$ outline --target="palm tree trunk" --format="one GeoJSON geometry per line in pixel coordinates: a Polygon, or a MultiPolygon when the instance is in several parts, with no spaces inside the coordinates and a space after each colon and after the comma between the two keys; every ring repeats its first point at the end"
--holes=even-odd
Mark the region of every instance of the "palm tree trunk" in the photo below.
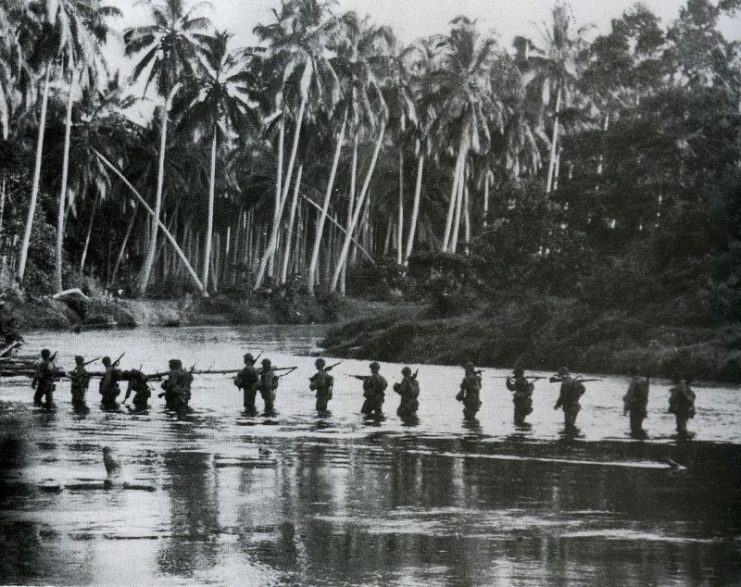
{"type": "Polygon", "coordinates": [[[128,224],[122,244],[115,262],[111,277],[111,281],[107,284],[110,286],[115,282],[121,262],[122,262],[131,233],[136,219],[138,208],[138,203],[132,213],[128,224]]]}
{"type": "Polygon", "coordinates": [[[553,187],[554,173],[557,153],[557,149],[559,133],[559,114],[562,94],[561,87],[559,86],[556,100],[554,122],[552,133],[552,138],[549,156],[549,164],[546,188],[546,193],[551,194],[553,187]]]}
{"type": "Polygon", "coordinates": [[[412,253],[417,225],[420,206],[422,182],[425,160],[425,155],[421,150],[418,159],[417,175],[412,213],[408,235],[404,260],[404,266],[408,265],[408,261],[409,257],[412,253]]]}
{"type": "MultiPolygon", "coordinates": [[[[404,156],[402,138],[400,135],[399,140],[399,190],[398,213],[398,230],[396,247],[397,255],[397,264],[402,266],[403,258],[403,238],[404,216],[404,156]]],[[[401,121],[401,134],[405,129],[405,118],[402,114],[401,121]]]]}
{"type": "Polygon", "coordinates": [[[212,141],[210,169],[208,204],[207,226],[202,278],[203,287],[208,290],[209,276],[209,261],[211,253],[213,232],[213,223],[215,192],[215,179],[216,169],[218,129],[214,125],[214,135],[212,141]]]}
{"type": "Polygon", "coordinates": [[[464,253],[467,257],[470,252],[471,230],[470,207],[470,195],[468,187],[466,185],[464,189],[463,212],[464,216],[464,253]]]}
{"type": "MultiPolygon", "coordinates": [[[[357,132],[354,133],[352,163],[351,166],[350,190],[348,199],[347,218],[347,226],[349,226],[353,216],[355,204],[355,197],[357,185],[358,146],[359,142],[359,137],[357,132]]],[[[342,269],[340,285],[340,292],[342,296],[346,296],[347,266],[347,259],[342,263],[342,269]]]]}
{"type": "Polygon", "coordinates": [[[286,234],[283,261],[281,270],[280,283],[283,284],[287,283],[288,270],[291,254],[291,247],[294,229],[296,213],[298,206],[299,195],[303,171],[303,163],[298,168],[296,179],[294,185],[294,189],[289,216],[288,226],[286,234]]]}
{"type": "Polygon", "coordinates": [[[62,173],[61,184],[59,198],[57,220],[57,228],[55,254],[55,291],[60,293],[63,289],[62,276],[62,265],[66,202],[66,198],[69,170],[69,158],[71,134],[73,101],[73,86],[74,74],[70,72],[66,110],[62,173]]]}
{"type": "Polygon", "coordinates": [[[44,139],[50,82],[51,63],[46,66],[39,124],[34,172],[32,183],[32,189],[27,219],[21,245],[20,254],[17,271],[17,278],[18,282],[22,283],[24,278],[32,229],[39,189],[44,139]]]}
{"type": "Polygon", "coordinates": [[[461,172],[464,165],[465,156],[464,147],[464,139],[462,135],[454,171],[453,186],[452,185],[450,200],[446,220],[445,230],[441,249],[443,253],[448,251],[450,244],[450,240],[453,223],[453,218],[457,201],[457,196],[462,174],[461,172]]]}
{"type": "Polygon", "coordinates": [[[80,264],[80,273],[83,274],[89,247],[95,215],[97,208],[97,202],[98,200],[96,196],[93,206],[89,220],[85,241],[81,257],[80,264]]]}
{"type": "MultiPolygon", "coordinates": [[[[285,133],[285,108],[283,105],[279,127],[278,164],[278,168],[276,178],[276,187],[275,204],[273,212],[273,224],[279,226],[282,207],[283,193],[283,175],[284,155],[285,133]]],[[[275,251],[270,254],[268,261],[267,272],[268,276],[272,278],[274,273],[274,265],[275,251]]],[[[288,176],[286,183],[290,183],[290,176],[288,176]]]]}
{"type": "Polygon", "coordinates": [[[166,238],[170,241],[173,247],[185,266],[198,289],[205,298],[209,296],[199,279],[195,271],[175,239],[159,218],[158,214],[150,207],[142,196],[126,178],[121,171],[96,150],[94,152],[99,159],[103,162],[105,166],[112,170],[132,192],[145,209],[157,222],[157,226],[151,228],[156,229],[161,229],[166,238]]]}
{"type": "Polygon", "coordinates": [[[487,171],[484,180],[484,195],[483,218],[483,226],[485,229],[488,225],[489,206],[490,192],[489,175],[487,171]]]}
{"type": "Polygon", "coordinates": [[[307,97],[303,97],[300,106],[295,128],[291,153],[283,187],[283,191],[282,195],[276,194],[276,208],[277,212],[274,216],[274,220],[269,242],[263,254],[258,270],[254,288],[256,291],[262,284],[269,261],[273,257],[277,241],[279,227],[282,214],[290,186],[290,179],[292,176],[299,144],[300,134],[302,124],[307,102],[307,97]]]}
{"type": "Polygon", "coordinates": [[[335,179],[342,148],[344,141],[347,119],[346,113],[341,128],[338,134],[335,152],[323,205],[316,229],[311,261],[309,266],[307,282],[309,293],[313,295],[314,283],[314,278],[317,267],[319,252],[322,240],[323,230],[329,208],[332,192],[334,188],[335,179]]]}
{"type": "MultiPolygon", "coordinates": [[[[138,285],[138,292],[142,296],[146,291],[153,265],[155,260],[158,230],[159,230],[164,176],[165,152],[166,148],[169,100],[166,97],[162,110],[161,133],[158,168],[157,186],[155,198],[154,215],[151,222],[151,231],[145,260],[141,272],[138,285]]],[[[199,289],[205,289],[201,285],[199,289]]]]}
{"type": "Polygon", "coordinates": [[[466,172],[465,163],[464,163],[456,197],[455,210],[453,224],[453,231],[449,245],[449,249],[452,253],[456,253],[459,239],[459,234],[462,212],[462,204],[466,181],[466,172]]]}
{"type": "Polygon", "coordinates": [[[363,207],[364,200],[368,192],[373,174],[382,145],[387,122],[383,121],[375,147],[369,168],[358,198],[352,220],[347,229],[338,261],[333,276],[330,291],[336,291],[342,267],[346,260],[353,234],[363,207]]]}

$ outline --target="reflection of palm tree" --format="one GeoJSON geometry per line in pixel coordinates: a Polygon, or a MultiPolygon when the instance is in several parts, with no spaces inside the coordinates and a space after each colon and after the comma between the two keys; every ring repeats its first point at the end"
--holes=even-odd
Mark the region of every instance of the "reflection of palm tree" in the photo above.
{"type": "Polygon", "coordinates": [[[194,16],[194,12],[201,4],[187,11],[182,0],[144,0],[149,9],[153,24],[128,29],[124,36],[127,56],[143,54],[134,69],[132,77],[136,81],[148,70],[145,92],[151,83],[155,83],[157,93],[162,99],[160,144],[157,183],[151,231],[146,256],[139,279],[138,290],[142,295],[146,290],[155,259],[162,201],[167,136],[168,114],[172,99],[181,86],[180,78],[191,79],[201,70],[201,59],[206,55],[208,36],[203,32],[212,26],[207,18],[194,16]]]}

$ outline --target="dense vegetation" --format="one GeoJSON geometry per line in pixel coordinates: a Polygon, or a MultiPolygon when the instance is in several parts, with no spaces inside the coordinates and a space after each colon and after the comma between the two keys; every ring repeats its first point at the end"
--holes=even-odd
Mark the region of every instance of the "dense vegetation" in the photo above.
{"type": "Polygon", "coordinates": [[[402,46],[390,31],[324,0],[283,0],[272,22],[255,27],[260,46],[234,49],[229,32],[213,30],[206,9],[177,0],[150,0],[151,24],[122,31],[126,54],[134,63],[132,80],[125,80],[104,61],[101,49],[121,13],[97,0],[5,1],[0,9],[0,253],[4,280],[37,294],[95,282],[135,295],[184,292],[248,294],[266,287],[291,295],[335,292],[433,301],[430,316],[520,317],[505,352],[481,351],[489,361],[510,362],[548,326],[556,349],[581,325],[602,333],[583,334],[583,344],[609,339],[621,347],[663,339],[655,333],[684,328],[722,348],[727,376],[738,377],[741,252],[741,70],[738,46],[718,33],[718,19],[738,11],[739,0],[688,0],[675,22],[664,24],[640,3],[612,21],[611,30],[599,36],[574,24],[567,4],[557,3],[539,38],[517,37],[512,47],[502,46],[495,33],[462,16],[451,22],[449,31],[402,46]],[[157,105],[148,125],[137,125],[125,114],[143,97],[133,94],[134,80],[142,80],[157,105]],[[560,331],[551,320],[560,314],[560,331]]]}

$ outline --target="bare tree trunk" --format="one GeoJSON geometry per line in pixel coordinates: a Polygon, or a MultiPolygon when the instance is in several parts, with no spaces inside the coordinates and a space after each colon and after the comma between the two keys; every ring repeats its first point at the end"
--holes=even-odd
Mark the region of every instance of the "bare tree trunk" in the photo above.
{"type": "MultiPolygon", "coordinates": [[[[354,133],[352,162],[351,167],[350,190],[348,199],[347,218],[347,226],[349,226],[353,216],[357,183],[358,146],[359,139],[358,136],[358,132],[354,133]]],[[[340,292],[342,296],[346,296],[347,259],[342,265],[342,269],[340,285],[340,292]]]]}
{"type": "MultiPolygon", "coordinates": [[[[403,143],[400,136],[399,145],[399,184],[398,217],[398,233],[396,241],[397,261],[397,265],[402,265],[403,259],[403,238],[404,216],[404,160],[403,143]]],[[[405,129],[405,118],[402,114],[401,121],[401,134],[405,129]]]]}
{"type": "Polygon", "coordinates": [[[206,238],[204,250],[204,257],[202,279],[203,287],[208,289],[209,279],[209,261],[211,253],[212,244],[211,242],[213,234],[213,222],[215,195],[215,182],[217,151],[218,146],[217,141],[218,130],[215,124],[213,132],[214,134],[212,141],[210,169],[208,203],[206,238]]]}
{"type": "Polygon", "coordinates": [[[133,228],[137,214],[138,208],[138,203],[132,213],[126,230],[124,238],[115,262],[111,277],[111,280],[108,284],[109,287],[115,282],[120,265],[124,257],[129,238],[133,228]]]}
{"type": "Polygon", "coordinates": [[[483,226],[485,229],[488,225],[489,206],[490,192],[490,181],[489,172],[486,172],[484,180],[484,198],[483,221],[483,226]]]}
{"type": "Polygon", "coordinates": [[[60,292],[63,290],[62,273],[63,249],[67,190],[69,171],[69,159],[71,136],[73,100],[73,86],[74,74],[70,70],[70,77],[69,81],[65,120],[65,128],[63,154],[62,173],[57,216],[57,228],[55,252],[55,270],[54,279],[56,292],[60,292]]]}
{"type": "Polygon", "coordinates": [[[464,221],[464,253],[467,257],[470,252],[471,232],[470,209],[470,196],[468,186],[464,186],[464,199],[463,203],[464,221]]]}
{"type": "Polygon", "coordinates": [[[303,171],[303,163],[298,168],[296,180],[295,180],[287,231],[286,236],[286,240],[280,279],[280,283],[283,284],[287,283],[288,270],[291,254],[291,247],[297,209],[298,207],[299,195],[303,171]]]}
{"type": "Polygon", "coordinates": [[[404,262],[407,266],[409,257],[412,253],[417,225],[420,206],[422,183],[425,159],[424,151],[420,151],[418,159],[417,175],[412,215],[407,240],[404,262]]]}
{"type": "Polygon", "coordinates": [[[92,208],[87,230],[83,249],[80,262],[80,273],[83,273],[89,247],[95,215],[97,208],[97,204],[98,200],[96,196],[96,198],[92,208]]]}
{"type": "Polygon", "coordinates": [[[549,163],[546,189],[546,193],[550,194],[553,188],[554,172],[556,160],[559,132],[559,114],[561,103],[562,93],[560,85],[557,94],[555,109],[554,124],[552,132],[552,138],[549,157],[549,163]]]}
{"type": "MultiPolygon", "coordinates": [[[[281,119],[279,125],[278,165],[276,180],[276,186],[275,205],[273,211],[273,223],[280,225],[280,217],[281,203],[283,199],[283,174],[284,156],[285,134],[285,107],[282,106],[281,119]]],[[[268,276],[272,278],[274,270],[274,259],[275,255],[274,253],[269,256],[267,271],[268,276]]],[[[287,179],[287,183],[290,183],[290,175],[287,179]]]]}
{"type": "Polygon", "coordinates": [[[153,214],[151,232],[144,264],[141,271],[138,287],[139,294],[143,295],[146,291],[154,262],[157,248],[157,238],[160,221],[164,175],[164,168],[167,137],[168,111],[169,101],[166,97],[162,110],[161,133],[160,142],[157,184],[153,214]]]}
{"type": "MultiPolygon", "coordinates": [[[[387,257],[388,256],[392,235],[394,228],[394,222],[388,222],[387,226],[386,235],[384,241],[383,257],[387,257]]],[[[396,244],[396,241],[393,242],[396,244]]]]}
{"type": "Polygon", "coordinates": [[[324,225],[326,220],[336,176],[337,169],[344,140],[347,118],[345,114],[341,128],[338,134],[335,152],[329,179],[321,212],[315,231],[315,237],[311,261],[309,266],[307,282],[309,293],[313,295],[314,277],[317,268],[317,264],[322,238],[324,225]]]}
{"type": "Polygon", "coordinates": [[[42,162],[43,149],[50,84],[51,63],[46,66],[39,122],[35,163],[34,172],[32,183],[32,189],[27,219],[21,244],[19,261],[17,271],[17,279],[19,283],[23,283],[27,261],[31,235],[40,184],[40,177],[42,162]]]}
{"type": "Polygon", "coordinates": [[[465,161],[461,173],[461,178],[459,183],[457,192],[453,225],[453,232],[449,248],[452,253],[456,253],[459,239],[459,232],[461,220],[463,195],[466,183],[466,172],[465,161]]]}
{"type": "Polygon", "coordinates": [[[353,234],[367,193],[369,189],[373,174],[384,138],[386,126],[385,120],[381,126],[370,165],[362,188],[358,198],[356,210],[353,215],[352,221],[348,227],[343,244],[338,262],[335,269],[330,288],[330,291],[336,291],[342,266],[346,260],[353,234]]]}
{"type": "Polygon", "coordinates": [[[448,210],[446,220],[445,230],[441,249],[443,253],[449,251],[451,234],[453,226],[453,218],[455,210],[457,204],[457,200],[459,185],[462,180],[462,170],[465,165],[464,163],[466,154],[464,148],[465,140],[463,136],[461,138],[456,164],[454,170],[454,175],[453,182],[448,210]]]}

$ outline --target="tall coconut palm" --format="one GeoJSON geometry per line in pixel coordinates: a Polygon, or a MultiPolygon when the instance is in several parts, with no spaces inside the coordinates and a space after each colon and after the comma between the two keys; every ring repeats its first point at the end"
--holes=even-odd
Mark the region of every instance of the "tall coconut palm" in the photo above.
{"type": "Polygon", "coordinates": [[[249,127],[258,129],[259,121],[255,110],[256,104],[251,98],[255,82],[252,74],[247,68],[243,58],[245,53],[230,52],[228,47],[232,34],[225,32],[216,32],[211,42],[205,63],[206,70],[193,86],[187,99],[187,109],[184,120],[184,126],[195,128],[201,136],[211,144],[207,225],[204,250],[204,257],[201,281],[204,287],[208,289],[213,230],[214,205],[216,185],[216,170],[219,145],[229,138],[234,138],[234,133],[242,133],[249,127]]]}
{"type": "Polygon", "coordinates": [[[301,129],[310,99],[323,103],[336,103],[338,96],[337,76],[331,63],[328,48],[332,43],[332,38],[340,22],[331,12],[331,6],[336,2],[325,0],[283,0],[280,12],[275,12],[276,22],[269,25],[259,25],[254,31],[268,45],[266,63],[280,64],[283,72],[282,83],[277,102],[279,110],[283,110],[284,104],[297,106],[295,117],[293,141],[281,193],[276,195],[274,222],[270,240],[261,260],[254,287],[261,288],[267,266],[274,254],[278,227],[285,202],[288,196],[299,146],[301,129]]]}
{"type": "Polygon", "coordinates": [[[131,76],[135,81],[146,74],[145,93],[153,82],[162,101],[161,114],[161,134],[159,152],[157,185],[155,194],[154,213],[146,257],[139,277],[138,292],[144,294],[148,286],[157,248],[157,236],[160,225],[167,139],[168,116],[173,97],[180,88],[182,79],[191,80],[203,70],[203,61],[207,55],[210,36],[206,34],[212,26],[208,18],[196,14],[203,4],[198,4],[187,10],[184,0],[144,0],[144,4],[148,7],[152,24],[127,29],[124,34],[125,50],[127,56],[141,55],[131,76]]]}

